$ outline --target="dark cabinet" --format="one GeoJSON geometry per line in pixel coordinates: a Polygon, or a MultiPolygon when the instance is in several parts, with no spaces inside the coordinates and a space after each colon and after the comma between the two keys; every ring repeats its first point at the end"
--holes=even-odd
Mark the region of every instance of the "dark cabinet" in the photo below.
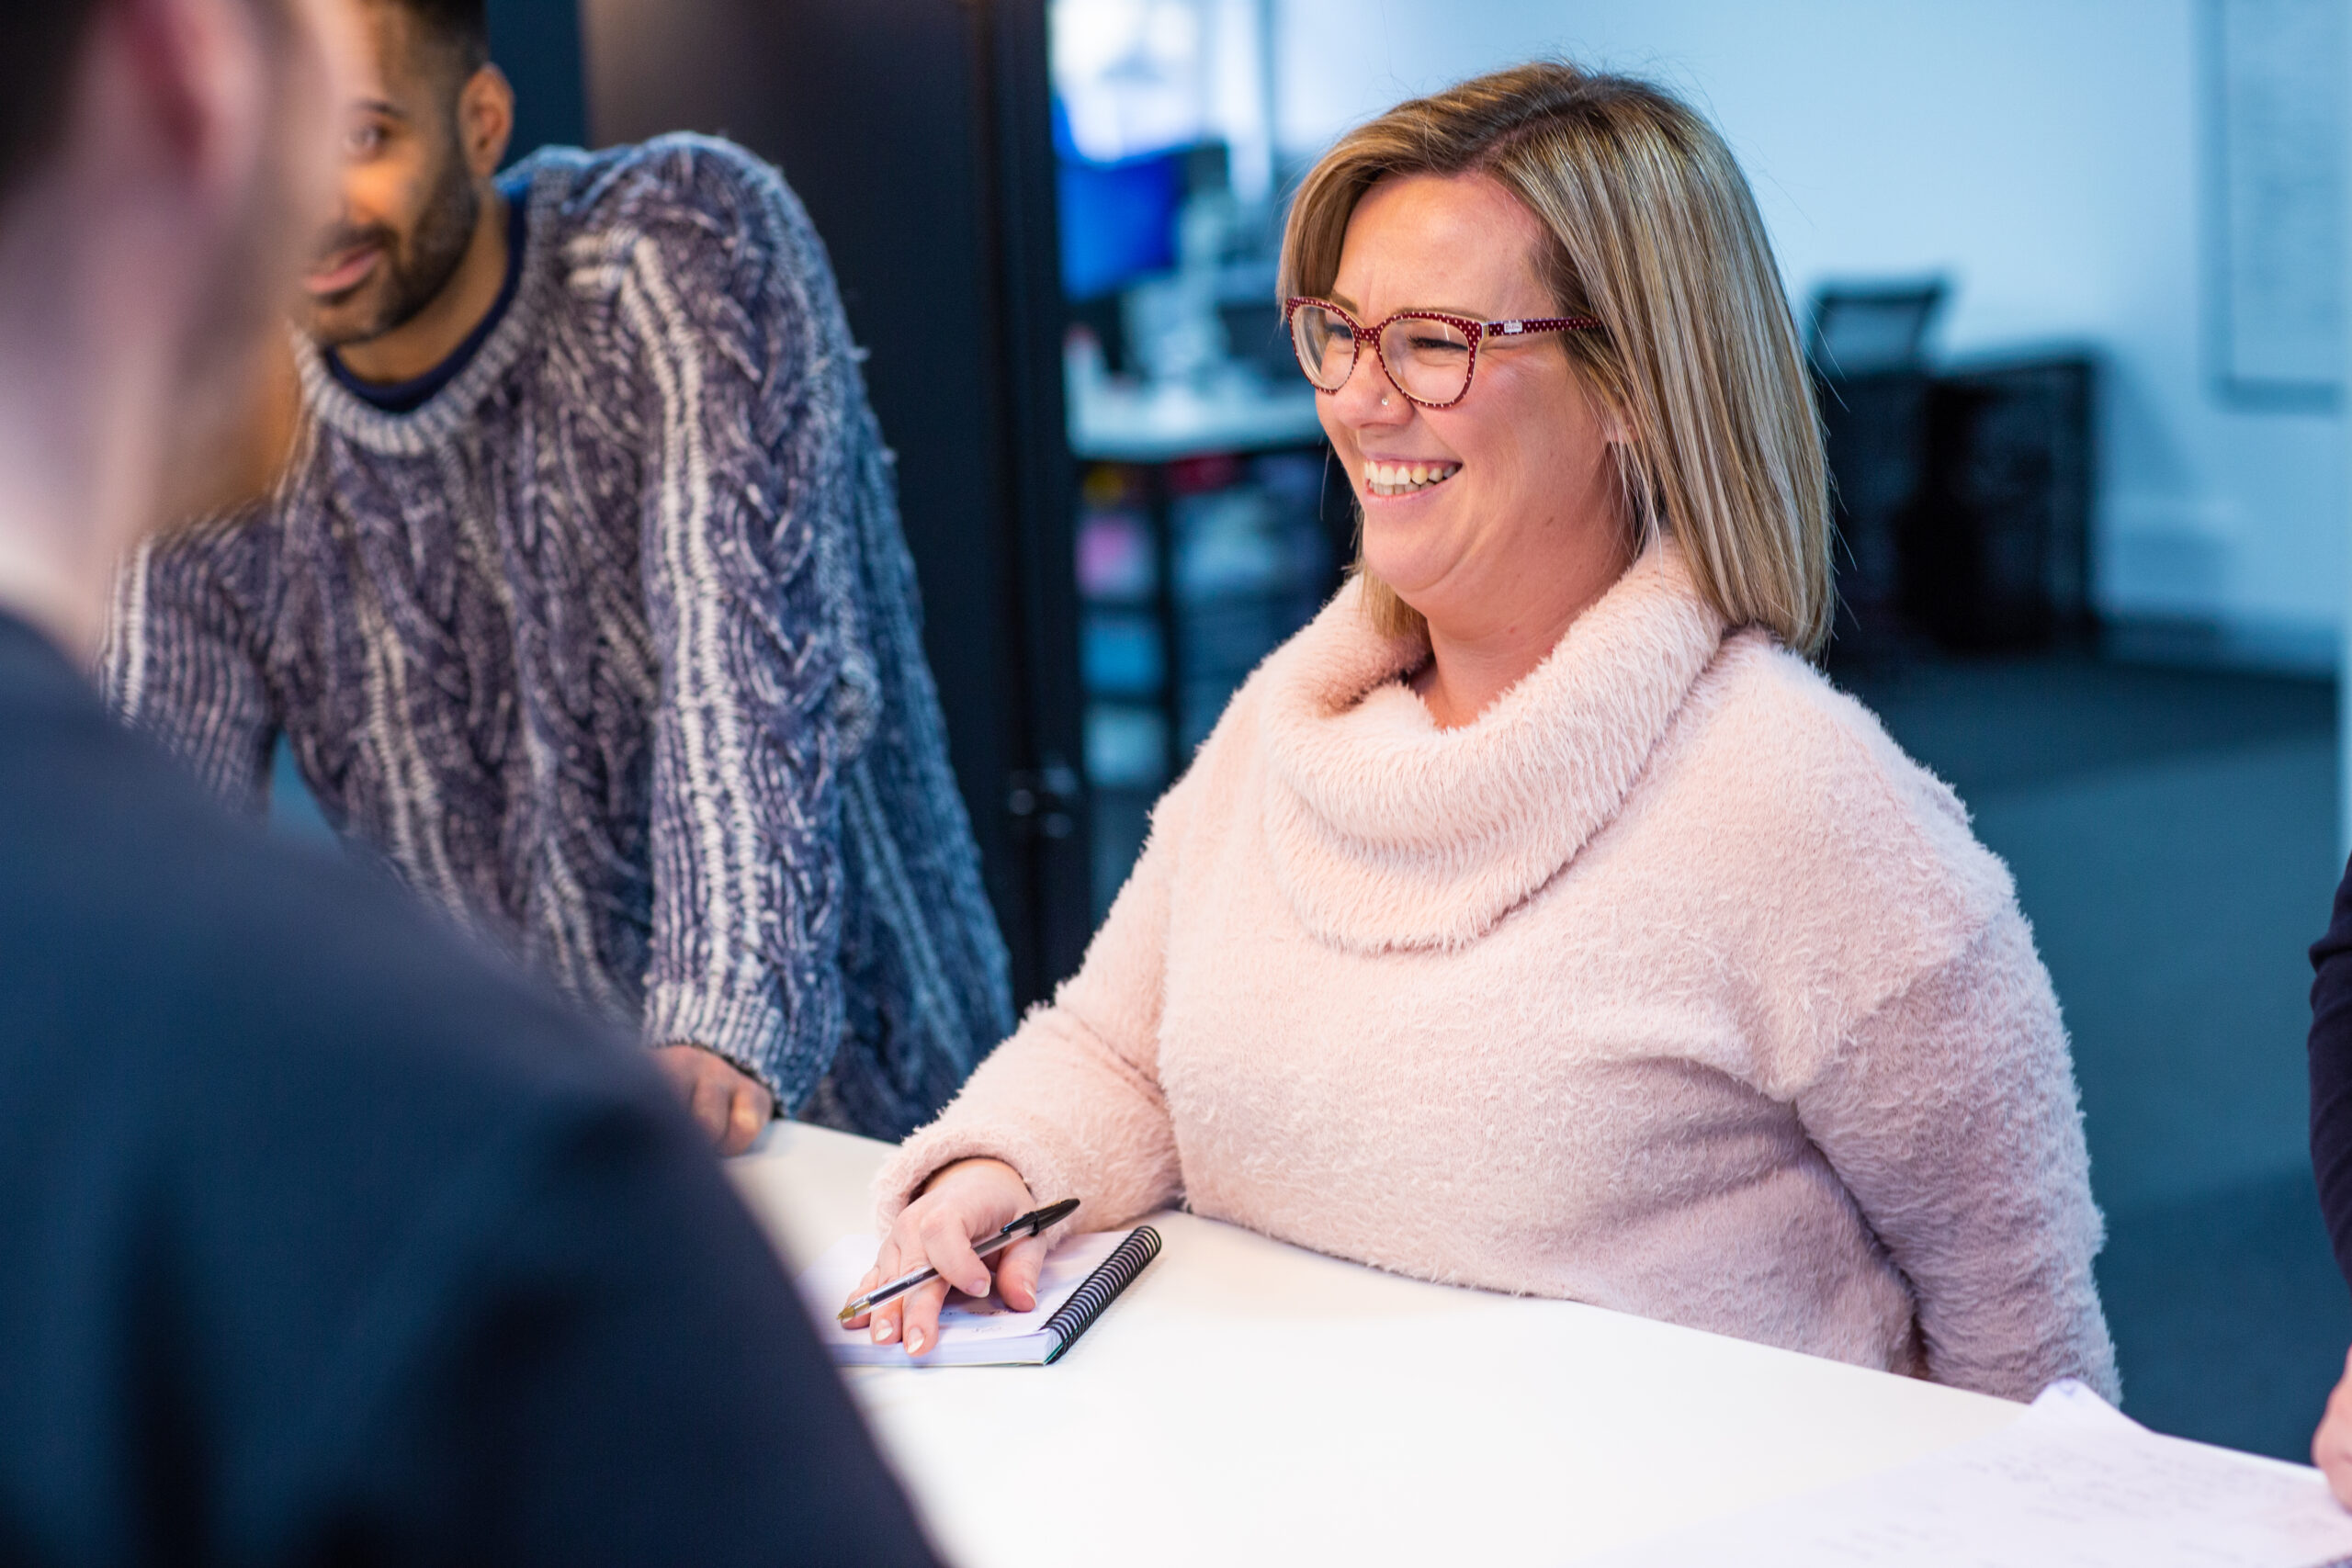
{"type": "Polygon", "coordinates": [[[2028,649],[2087,637],[2095,629],[2090,581],[2095,366],[2086,355],[2057,355],[1974,365],[1934,373],[1904,369],[1819,378],[1816,383],[1834,489],[1838,612],[1832,663],[1878,662],[1932,649],[1965,654],[2028,649]]]}
{"type": "Polygon", "coordinates": [[[2059,357],[1978,367],[1936,378],[1925,417],[1926,498],[1917,515],[1904,597],[1909,616],[1941,645],[1962,652],[2035,647],[2086,636],[2093,628],[2090,573],[2094,367],[2086,357],[2059,357]]]}
{"type": "Polygon", "coordinates": [[[1884,660],[1902,654],[1914,634],[1905,614],[1911,539],[1928,492],[1928,414],[1932,382],[1923,370],[1895,368],[1859,374],[1816,377],[1815,389],[1830,471],[1836,535],[1834,567],[1838,600],[1831,657],[1846,660],[1884,660]]]}

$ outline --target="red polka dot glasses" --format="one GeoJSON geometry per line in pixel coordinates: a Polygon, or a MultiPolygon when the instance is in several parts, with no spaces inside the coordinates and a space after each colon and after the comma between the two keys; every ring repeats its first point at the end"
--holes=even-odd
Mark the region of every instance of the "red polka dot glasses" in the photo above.
{"type": "Polygon", "coordinates": [[[1301,368],[1319,392],[1336,394],[1354,370],[1363,344],[1372,345],[1391,383],[1413,403],[1428,409],[1446,409],[1461,401],[1469,389],[1482,343],[1491,339],[1515,340],[1543,333],[1600,330],[1603,323],[1589,315],[1486,321],[1442,312],[1399,311],[1367,328],[1340,306],[1323,299],[1301,297],[1285,300],[1284,317],[1301,368]]]}

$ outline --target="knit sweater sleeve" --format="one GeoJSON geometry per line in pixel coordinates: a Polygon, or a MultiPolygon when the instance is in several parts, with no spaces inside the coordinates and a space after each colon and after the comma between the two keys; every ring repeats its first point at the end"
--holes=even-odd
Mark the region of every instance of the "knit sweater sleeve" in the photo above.
{"type": "Polygon", "coordinates": [[[99,675],[107,699],[119,716],[155,738],[190,767],[206,786],[234,807],[257,814],[266,806],[269,761],[279,728],[264,669],[258,607],[266,601],[271,558],[265,526],[251,522],[208,523],[177,538],[142,546],[120,571],[99,675]]]}
{"type": "Polygon", "coordinates": [[[2067,1043],[2053,991],[2023,918],[2013,904],[2000,910],[1963,950],[1877,1008],[1796,1101],[1801,1119],[1915,1292],[1927,1374],[1938,1382],[2015,1399],[2030,1399],[2053,1380],[2076,1376],[2111,1400],[2120,1393],[2115,1358],[2092,1271],[2104,1227],[2090,1194],[2087,1156],[2067,1043]]]}
{"type": "Polygon", "coordinates": [[[839,299],[805,216],[775,176],[707,148],[681,147],[671,204],[638,215],[624,258],[619,317],[650,374],[640,540],[645,602],[661,667],[651,776],[652,941],[643,1028],[647,1043],[703,1044],[762,1079],[789,1111],[808,1100],[842,1043],[844,1005],[839,965],[844,874],[840,838],[845,667],[853,661],[833,570],[852,485],[844,434],[862,403],[839,299]]]}
{"type": "Polygon", "coordinates": [[[1170,896],[1187,785],[1181,781],[1156,808],[1150,840],[1075,975],[1058,987],[1051,1004],[1033,1010],[1013,1035],[984,1061],[939,1119],[914,1134],[887,1163],[875,1182],[878,1222],[886,1228],[934,1171],[958,1159],[985,1156],[1002,1159],[1019,1171],[1041,1204],[1076,1196],[1081,1206],[1069,1224],[1075,1230],[1106,1230],[1164,1206],[1181,1194],[1182,1179],[1172,1124],[1159,1079],[1159,1052],[1170,896]]]}

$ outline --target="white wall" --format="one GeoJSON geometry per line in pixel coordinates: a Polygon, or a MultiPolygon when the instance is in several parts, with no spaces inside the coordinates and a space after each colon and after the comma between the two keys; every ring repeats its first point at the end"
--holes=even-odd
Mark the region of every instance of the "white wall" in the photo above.
{"type": "Polygon", "coordinates": [[[1710,113],[1747,167],[1799,309],[1822,278],[1944,271],[1957,284],[1941,342],[1951,355],[2059,341],[2091,344],[2105,359],[2097,592],[2108,610],[2211,617],[2252,658],[2307,665],[2332,662],[2345,593],[2342,445],[2335,415],[2235,410],[2216,395],[2205,351],[2203,40],[2201,0],[1276,0],[1283,145],[1306,152],[1396,99],[1509,62],[1551,52],[1662,79],[1710,113]]]}

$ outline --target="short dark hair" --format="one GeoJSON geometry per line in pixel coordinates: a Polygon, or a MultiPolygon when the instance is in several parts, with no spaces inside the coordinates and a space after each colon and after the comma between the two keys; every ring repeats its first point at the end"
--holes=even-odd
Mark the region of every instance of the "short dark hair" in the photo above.
{"type": "Polygon", "coordinates": [[[75,67],[96,6],[96,0],[38,0],[34,3],[7,5],[0,20],[0,199],[14,195],[17,186],[51,148],[70,108],[68,96],[79,76],[75,67]]]}
{"type": "Polygon", "coordinates": [[[487,0],[395,0],[414,17],[428,35],[454,51],[464,76],[469,76],[491,61],[491,46],[487,0]]]}

